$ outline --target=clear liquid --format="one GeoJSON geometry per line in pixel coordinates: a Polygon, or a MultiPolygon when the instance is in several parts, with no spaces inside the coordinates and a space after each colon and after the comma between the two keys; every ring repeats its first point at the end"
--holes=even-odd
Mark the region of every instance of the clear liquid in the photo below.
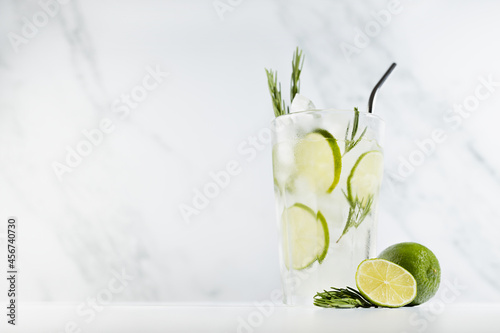
{"type": "Polygon", "coordinates": [[[357,267],[361,261],[376,255],[376,241],[378,194],[376,194],[370,212],[357,228],[353,227],[341,237],[348,218],[349,210],[349,204],[343,192],[347,193],[347,179],[354,165],[361,155],[366,152],[381,149],[376,140],[362,140],[351,150],[344,155],[345,142],[341,140],[336,140],[342,153],[342,169],[339,183],[331,193],[316,193],[310,189],[307,182],[296,175],[293,152],[293,148],[299,140],[291,139],[275,144],[273,148],[273,157],[275,184],[275,191],[278,222],[281,230],[281,217],[285,209],[297,203],[303,204],[315,211],[320,211],[324,216],[327,222],[330,242],[327,255],[320,265],[316,260],[310,267],[300,270],[288,268],[284,261],[284,252],[291,249],[283,249],[283,235],[280,229],[281,244],[280,248],[282,280],[284,289],[284,303],[292,305],[312,305],[314,295],[319,291],[327,290],[333,287],[343,288],[347,286],[355,287],[355,275],[357,267]]]}

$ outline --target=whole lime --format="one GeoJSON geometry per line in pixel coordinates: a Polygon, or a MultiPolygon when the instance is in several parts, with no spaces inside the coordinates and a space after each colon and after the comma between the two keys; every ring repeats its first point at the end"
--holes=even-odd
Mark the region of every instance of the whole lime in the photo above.
{"type": "Polygon", "coordinates": [[[441,271],[438,259],[430,249],[420,244],[412,242],[405,242],[393,245],[381,252],[378,258],[390,261],[404,268],[413,275],[417,283],[417,294],[415,298],[409,305],[418,305],[424,303],[434,296],[439,288],[441,271]]]}

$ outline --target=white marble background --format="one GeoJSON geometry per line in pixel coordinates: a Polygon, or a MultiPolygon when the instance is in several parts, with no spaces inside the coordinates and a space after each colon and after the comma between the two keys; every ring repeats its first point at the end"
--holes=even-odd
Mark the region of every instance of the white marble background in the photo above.
{"type": "MultiPolygon", "coordinates": [[[[480,76],[500,83],[499,2],[490,1],[400,1],[397,12],[348,58],[340,45],[355,44],[356,35],[375,22],[373,13],[392,8],[388,1],[131,1],[44,1],[55,14],[44,16],[39,1],[0,0],[0,217],[2,234],[8,215],[19,217],[20,301],[82,301],[106,287],[117,270],[134,276],[122,292],[114,294],[114,302],[250,302],[269,298],[270,292],[279,287],[278,254],[269,144],[242,154],[237,150],[241,144],[248,146],[273,117],[263,67],[277,68],[287,88],[291,55],[297,44],[307,53],[301,90],[321,107],[350,108],[357,105],[364,108],[372,86],[393,60],[399,65],[378,96],[375,112],[386,120],[386,171],[382,194],[379,225],[379,249],[400,241],[417,241],[432,248],[440,260],[444,279],[466,286],[457,301],[491,302],[500,298],[500,207],[500,166],[498,129],[500,122],[500,87],[480,88],[480,76]],[[241,169],[209,204],[187,222],[178,211],[182,204],[190,205],[195,191],[210,181],[210,172],[222,171],[230,160],[238,161],[241,169]],[[107,118],[114,128],[69,172],[63,173],[61,182],[53,171],[53,162],[65,163],[68,148],[75,149],[85,138],[81,131],[96,129],[107,118]],[[401,159],[418,156],[416,142],[430,138],[435,129],[443,129],[447,139],[429,152],[411,174],[400,176],[401,159]],[[141,88],[149,67],[169,74],[156,83],[146,77],[150,91],[141,88]],[[124,94],[146,95],[131,108],[120,101],[124,94]],[[461,115],[452,107],[466,103],[471,110],[461,115]],[[476,90],[489,95],[473,105],[476,90]],[[231,6],[218,13],[213,4],[231,6]]],[[[5,242],[2,238],[0,254],[4,268],[5,242]]]]}

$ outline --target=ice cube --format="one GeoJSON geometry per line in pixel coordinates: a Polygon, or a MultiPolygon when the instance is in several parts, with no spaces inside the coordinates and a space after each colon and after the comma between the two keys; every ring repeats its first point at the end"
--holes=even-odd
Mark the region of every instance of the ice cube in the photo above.
{"type": "Polygon", "coordinates": [[[293,167],[294,161],[294,148],[292,142],[281,142],[283,143],[276,144],[273,148],[273,161],[276,165],[275,164],[275,168],[282,169],[287,169],[293,167]]]}
{"type": "Polygon", "coordinates": [[[290,110],[291,113],[303,111],[312,110],[316,108],[312,101],[308,98],[302,95],[298,94],[296,94],[291,105],[290,110]]]}

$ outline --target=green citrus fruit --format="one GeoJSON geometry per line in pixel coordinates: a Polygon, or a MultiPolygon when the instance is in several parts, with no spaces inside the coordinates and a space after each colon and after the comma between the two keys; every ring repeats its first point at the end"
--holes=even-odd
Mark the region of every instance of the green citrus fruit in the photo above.
{"type": "Polygon", "coordinates": [[[404,268],[412,274],[417,283],[417,297],[408,305],[418,305],[427,301],[435,295],[440,285],[440,277],[441,273],[439,261],[431,250],[420,244],[412,242],[406,242],[393,245],[381,252],[378,258],[387,260],[397,264],[404,268]]]}

